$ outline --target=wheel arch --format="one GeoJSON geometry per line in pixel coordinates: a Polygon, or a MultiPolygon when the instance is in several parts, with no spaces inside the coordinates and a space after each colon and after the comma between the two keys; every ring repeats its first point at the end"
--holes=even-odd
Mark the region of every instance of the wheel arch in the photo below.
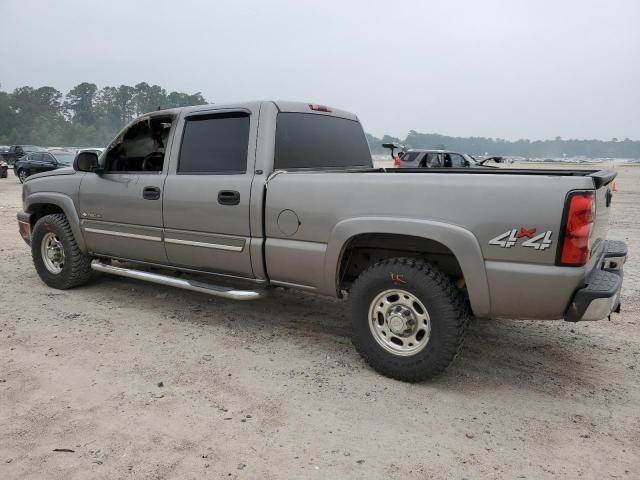
{"type": "Polygon", "coordinates": [[[28,195],[25,201],[25,212],[30,214],[30,220],[32,228],[39,219],[48,214],[61,213],[66,216],[80,250],[86,254],[86,246],[80,226],[80,222],[73,200],[69,197],[60,193],[50,192],[38,192],[28,195]]]}
{"type": "Polygon", "coordinates": [[[342,284],[342,274],[345,268],[345,262],[349,261],[347,254],[354,245],[358,245],[365,238],[365,245],[370,248],[380,248],[391,251],[397,249],[409,254],[433,253],[445,256],[451,253],[453,260],[447,268],[452,272],[457,267],[465,281],[470,304],[474,314],[479,317],[486,316],[490,313],[490,298],[488,284],[482,251],[476,238],[470,231],[459,226],[433,221],[408,218],[362,217],[342,221],[338,223],[332,232],[326,249],[325,264],[324,293],[339,297],[342,284]]]}

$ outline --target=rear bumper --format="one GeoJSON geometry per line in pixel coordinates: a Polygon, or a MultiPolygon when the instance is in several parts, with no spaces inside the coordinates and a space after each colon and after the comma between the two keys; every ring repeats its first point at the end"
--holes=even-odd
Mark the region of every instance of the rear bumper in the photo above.
{"type": "Polygon", "coordinates": [[[565,320],[571,322],[600,320],[606,318],[613,312],[618,312],[620,308],[620,294],[623,278],[623,268],[627,255],[627,247],[624,242],[616,241],[606,241],[603,252],[594,269],[590,272],[585,281],[585,286],[577,290],[564,316],[565,320]]]}
{"type": "Polygon", "coordinates": [[[19,228],[19,232],[24,241],[29,245],[31,245],[31,227],[30,214],[20,211],[17,215],[18,224],[19,228]]]}

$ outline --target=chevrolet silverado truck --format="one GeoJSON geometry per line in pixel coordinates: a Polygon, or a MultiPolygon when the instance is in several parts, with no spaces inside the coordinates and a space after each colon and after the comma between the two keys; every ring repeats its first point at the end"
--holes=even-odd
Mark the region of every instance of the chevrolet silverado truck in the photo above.
{"type": "Polygon", "coordinates": [[[467,168],[375,169],[363,130],[356,115],[321,105],[280,101],[260,102],[188,107],[154,112],[140,117],[123,129],[99,157],[93,152],[79,153],[73,166],[30,176],[23,185],[23,211],[18,214],[19,232],[30,246],[36,271],[47,286],[63,290],[85,284],[95,270],[236,300],[259,299],[273,287],[286,287],[350,300],[352,341],[359,353],[377,372],[404,381],[421,381],[444,371],[460,349],[470,317],[572,320],[601,320],[619,309],[623,266],[628,252],[624,243],[605,240],[615,172],[590,170],[471,169],[467,168]]]}

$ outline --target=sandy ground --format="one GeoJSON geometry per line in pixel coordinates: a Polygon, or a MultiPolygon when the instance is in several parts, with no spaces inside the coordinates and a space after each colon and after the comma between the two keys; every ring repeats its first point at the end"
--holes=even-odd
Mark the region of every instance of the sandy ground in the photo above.
{"type": "Polygon", "coordinates": [[[294,292],[281,292],[259,303],[234,303],[197,294],[98,274],[88,286],[65,292],[48,289],[35,274],[28,248],[18,236],[15,215],[20,206],[20,186],[14,176],[0,180],[0,283],[0,479],[233,478],[259,479],[396,478],[508,478],[640,478],[640,225],[640,168],[621,167],[613,210],[610,238],[627,240],[631,255],[625,270],[623,313],[608,321],[586,324],[515,321],[475,321],[462,353],[446,373],[431,383],[410,385],[383,378],[365,366],[350,344],[344,303],[294,292]]]}

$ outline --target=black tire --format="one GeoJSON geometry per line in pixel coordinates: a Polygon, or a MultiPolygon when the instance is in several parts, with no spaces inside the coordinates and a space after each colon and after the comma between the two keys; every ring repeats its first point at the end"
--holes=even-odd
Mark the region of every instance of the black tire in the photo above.
{"type": "Polygon", "coordinates": [[[413,258],[391,258],[379,262],[362,273],[355,282],[350,295],[351,301],[352,341],[357,351],[371,367],[383,375],[406,382],[417,382],[430,379],[444,371],[454,359],[462,347],[470,316],[466,300],[447,275],[428,263],[413,258]],[[405,291],[424,305],[428,315],[429,335],[421,350],[405,356],[387,351],[394,345],[384,348],[379,342],[395,336],[389,329],[389,337],[377,335],[383,340],[376,340],[375,327],[369,326],[377,321],[382,325],[389,322],[384,315],[385,321],[370,318],[370,308],[376,308],[372,303],[380,295],[389,290],[405,291]]]}
{"type": "Polygon", "coordinates": [[[79,286],[88,282],[91,276],[90,257],[82,253],[75,239],[67,218],[64,214],[50,214],[39,219],[35,225],[31,239],[32,255],[36,270],[43,282],[52,288],[61,289],[67,289],[79,286]],[[49,233],[53,233],[59,241],[64,252],[64,260],[60,273],[54,273],[47,268],[42,253],[42,244],[44,237],[49,233]]]}
{"type": "Polygon", "coordinates": [[[21,169],[19,170],[18,171],[18,177],[20,182],[23,184],[27,177],[29,176],[27,171],[25,169],[21,169]]]}

